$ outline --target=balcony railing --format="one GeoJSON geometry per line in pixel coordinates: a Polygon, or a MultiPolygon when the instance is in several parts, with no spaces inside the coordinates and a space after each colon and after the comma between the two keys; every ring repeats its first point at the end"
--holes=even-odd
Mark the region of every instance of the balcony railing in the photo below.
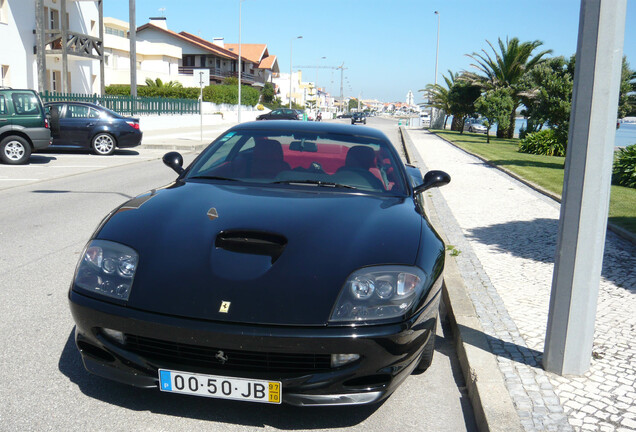
{"type": "MultiPolygon", "coordinates": [[[[213,67],[201,68],[203,67],[185,66],[179,66],[178,70],[179,74],[188,75],[193,75],[195,69],[206,69],[210,70],[210,78],[216,80],[222,80],[227,77],[234,77],[238,78],[238,72],[234,71],[225,71],[219,68],[213,67]]],[[[257,83],[262,81],[257,76],[252,74],[242,73],[241,76],[243,83],[248,84],[252,84],[257,83]]]]}

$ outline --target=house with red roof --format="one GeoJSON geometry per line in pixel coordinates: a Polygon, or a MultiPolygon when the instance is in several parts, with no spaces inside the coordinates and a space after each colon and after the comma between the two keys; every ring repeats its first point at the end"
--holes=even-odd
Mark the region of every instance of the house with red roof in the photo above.
{"type": "Polygon", "coordinates": [[[144,41],[169,44],[181,48],[182,56],[178,70],[179,74],[193,76],[194,69],[206,68],[210,70],[210,84],[222,82],[225,78],[238,75],[237,70],[238,56],[226,49],[184,32],[178,33],[168,30],[164,17],[160,18],[152,18],[150,22],[137,29],[137,41],[144,41]]]}
{"type": "MultiPolygon", "coordinates": [[[[210,70],[210,84],[221,83],[226,77],[238,77],[238,44],[224,44],[223,38],[216,38],[211,42],[193,34],[183,31],[177,33],[168,29],[165,18],[160,18],[151,18],[150,22],[137,29],[137,39],[141,41],[148,41],[158,43],[166,43],[180,47],[182,52],[182,57],[179,67],[179,74],[193,76],[194,70],[204,68],[210,70]]],[[[241,44],[241,51],[241,80],[243,84],[261,87],[267,82],[271,81],[272,75],[279,72],[276,56],[270,56],[266,45],[258,44],[241,44]]]]}

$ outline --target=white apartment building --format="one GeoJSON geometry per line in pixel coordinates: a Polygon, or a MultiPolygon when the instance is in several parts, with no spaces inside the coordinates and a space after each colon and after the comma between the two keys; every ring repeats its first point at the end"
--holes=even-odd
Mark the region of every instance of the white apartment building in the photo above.
{"type": "Polygon", "coordinates": [[[0,0],[0,85],[16,88],[27,88],[43,91],[47,89],[51,91],[63,92],[62,82],[67,81],[67,91],[78,93],[98,93],[100,89],[99,72],[99,61],[89,58],[76,56],[68,52],[68,68],[66,80],[62,80],[62,55],[60,54],[61,40],[51,42],[47,50],[44,88],[38,88],[38,66],[37,57],[38,41],[36,33],[38,12],[44,12],[44,31],[55,31],[61,29],[63,22],[70,32],[95,38],[99,37],[98,18],[98,3],[94,1],[56,0],[41,0],[43,11],[37,8],[38,0],[0,0]],[[66,14],[62,16],[62,2],[65,2],[66,14]]]}
{"type": "MultiPolygon", "coordinates": [[[[158,78],[164,82],[173,81],[180,81],[185,86],[193,86],[191,76],[184,80],[179,75],[179,67],[182,56],[182,50],[179,46],[166,42],[153,42],[141,39],[137,40],[136,49],[137,71],[137,85],[144,85],[147,78],[154,80],[158,78]]],[[[104,17],[104,24],[105,85],[117,84],[130,84],[130,52],[129,23],[110,17],[104,17]]]]}

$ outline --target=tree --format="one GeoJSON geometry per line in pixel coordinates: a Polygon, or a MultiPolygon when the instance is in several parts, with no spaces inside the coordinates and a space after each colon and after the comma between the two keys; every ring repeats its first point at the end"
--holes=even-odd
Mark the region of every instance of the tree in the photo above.
{"type": "Polygon", "coordinates": [[[509,114],[514,104],[512,97],[507,89],[497,89],[495,90],[490,90],[478,98],[475,104],[476,111],[484,117],[487,121],[486,125],[487,129],[487,143],[490,142],[489,132],[491,127],[495,122],[500,127],[504,129],[508,128],[510,120],[509,114]]]}
{"type": "Polygon", "coordinates": [[[522,112],[528,119],[526,132],[531,133],[540,130],[545,123],[554,129],[558,140],[566,147],[567,143],[573,86],[573,81],[575,62],[576,57],[572,56],[569,61],[562,57],[551,58],[533,68],[526,74],[521,83],[526,89],[520,93],[521,100],[526,109],[522,112]]]}
{"type": "Polygon", "coordinates": [[[265,103],[270,103],[274,102],[275,94],[275,92],[273,84],[268,82],[264,86],[261,92],[262,100],[265,103]]]}
{"type": "Polygon", "coordinates": [[[619,119],[625,117],[636,110],[634,104],[634,94],[630,97],[629,93],[636,91],[636,82],[632,82],[636,79],[636,72],[630,69],[625,56],[624,55],[622,62],[621,85],[620,83],[618,110],[617,115],[619,119]]]}
{"type": "Polygon", "coordinates": [[[425,89],[420,89],[419,92],[426,92],[428,100],[425,105],[428,107],[432,107],[443,111],[445,116],[444,121],[444,130],[446,127],[447,121],[450,114],[450,102],[448,97],[450,89],[452,88],[458,75],[450,70],[448,70],[449,76],[442,76],[446,84],[446,88],[438,84],[428,84],[425,89]]]}
{"type": "Polygon", "coordinates": [[[538,40],[530,42],[520,42],[518,38],[506,39],[505,44],[499,37],[498,42],[499,52],[490,42],[486,41],[492,50],[492,56],[485,49],[480,53],[474,52],[468,56],[476,62],[470,65],[477,69],[479,73],[467,72],[464,77],[485,91],[508,87],[513,101],[513,108],[510,113],[510,125],[505,129],[498,126],[497,136],[512,138],[514,131],[514,119],[517,109],[521,102],[521,92],[524,90],[520,83],[526,72],[542,62],[545,55],[550,54],[553,50],[545,50],[533,56],[533,52],[544,43],[538,40]]]}
{"type": "Polygon", "coordinates": [[[183,87],[181,83],[177,81],[170,81],[165,83],[159,78],[153,81],[152,79],[148,78],[144,81],[148,87],[161,88],[181,88],[183,87]]]}
{"type": "Polygon", "coordinates": [[[355,98],[351,98],[348,103],[348,110],[357,109],[358,107],[358,100],[355,98]]]}
{"type": "Polygon", "coordinates": [[[480,96],[480,88],[459,77],[450,90],[448,95],[450,112],[453,116],[453,120],[451,126],[451,130],[458,130],[463,134],[464,123],[467,117],[473,116],[475,112],[475,102],[480,96]]]}

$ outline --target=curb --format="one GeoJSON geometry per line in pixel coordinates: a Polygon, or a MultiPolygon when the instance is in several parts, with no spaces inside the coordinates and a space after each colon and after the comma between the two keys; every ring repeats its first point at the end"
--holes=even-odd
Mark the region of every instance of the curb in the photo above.
{"type": "Polygon", "coordinates": [[[196,151],[194,152],[200,151],[207,147],[209,143],[203,144],[182,145],[174,144],[143,144],[138,147],[145,149],[156,149],[170,151],[178,150],[185,151],[196,151]]]}
{"type": "MultiPolygon", "coordinates": [[[[549,191],[534,183],[520,177],[506,168],[493,164],[488,160],[457,145],[451,141],[433,132],[430,132],[456,148],[480,160],[490,166],[499,170],[536,191],[552,199],[557,202],[561,203],[561,196],[549,191]]],[[[608,221],[607,224],[607,229],[626,240],[636,245],[636,234],[632,233],[629,231],[608,221]]]]}
{"type": "MultiPolygon", "coordinates": [[[[454,258],[447,253],[442,297],[456,342],[456,349],[479,431],[506,432],[523,432],[520,420],[497,364],[496,356],[491,352],[484,332],[471,300],[468,295],[464,281],[454,258]]],[[[418,153],[404,126],[400,126],[400,135],[408,162],[419,167],[422,163],[417,158],[418,153]]],[[[430,198],[426,197],[428,214],[434,226],[439,227],[438,217],[430,198]]],[[[446,243],[448,242],[445,234],[436,228],[446,243]]]]}

